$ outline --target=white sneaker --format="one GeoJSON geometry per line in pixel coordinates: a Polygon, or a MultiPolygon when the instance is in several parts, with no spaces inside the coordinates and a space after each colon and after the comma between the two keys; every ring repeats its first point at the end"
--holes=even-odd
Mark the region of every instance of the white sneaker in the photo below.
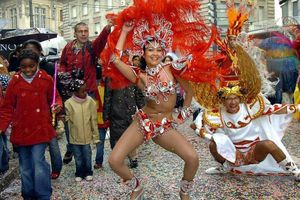
{"type": "Polygon", "coordinates": [[[91,175],[85,177],[86,182],[87,181],[92,181],[93,180],[93,176],[89,176],[91,175]]]}
{"type": "Polygon", "coordinates": [[[77,182],[81,182],[82,180],[82,178],[80,177],[76,177],[75,180],[77,182]]]}
{"type": "Polygon", "coordinates": [[[300,181],[300,170],[294,162],[290,161],[289,161],[286,159],[284,159],[284,160],[279,163],[278,163],[280,167],[288,172],[290,172],[294,176],[296,181],[300,181]]]}

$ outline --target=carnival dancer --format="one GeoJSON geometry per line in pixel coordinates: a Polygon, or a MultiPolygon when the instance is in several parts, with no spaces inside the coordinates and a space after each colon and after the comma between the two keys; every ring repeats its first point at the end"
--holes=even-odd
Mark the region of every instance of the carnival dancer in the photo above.
{"type": "Polygon", "coordinates": [[[152,139],[157,144],[169,151],[174,153],[181,157],[185,162],[183,176],[181,181],[180,194],[180,199],[190,199],[190,194],[193,184],[193,180],[199,164],[199,159],[195,150],[189,142],[176,129],[177,122],[181,123],[193,113],[190,107],[193,93],[188,81],[182,78],[191,79],[195,78],[193,73],[188,66],[184,59],[180,59],[175,63],[169,63],[165,65],[161,63],[166,53],[170,50],[178,48],[188,52],[192,48],[194,44],[203,44],[198,46],[204,52],[209,46],[209,42],[205,42],[203,35],[209,36],[209,30],[203,22],[198,13],[199,5],[198,1],[176,0],[156,0],[148,1],[140,0],[134,2],[133,6],[127,8],[117,16],[116,23],[116,28],[111,34],[108,39],[108,46],[101,56],[103,61],[106,62],[103,75],[112,77],[111,87],[116,88],[123,86],[130,83],[135,83],[144,93],[146,100],[146,105],[135,113],[134,120],[118,141],[109,158],[109,162],[112,169],[122,178],[124,183],[132,190],[130,199],[139,199],[143,196],[144,189],[139,179],[133,175],[129,169],[124,163],[125,159],[131,151],[137,148],[144,142],[152,139]],[[122,52],[132,49],[140,53],[145,61],[146,66],[145,73],[136,67],[125,64],[128,58],[124,58],[122,52]],[[172,117],[172,112],[176,102],[176,95],[175,86],[178,81],[186,93],[185,99],[181,110],[177,120],[172,117]],[[199,37],[195,37],[194,33],[197,33],[199,37]]]}
{"type": "Polygon", "coordinates": [[[282,105],[278,104],[272,105],[260,94],[252,102],[245,102],[245,90],[243,90],[237,85],[230,86],[221,88],[219,92],[219,96],[222,103],[218,111],[213,112],[207,110],[200,114],[195,122],[201,137],[202,136],[210,139],[209,149],[215,160],[222,165],[210,168],[205,172],[209,174],[224,173],[231,171],[240,173],[241,172],[265,174],[274,173],[284,173],[288,172],[293,174],[298,181],[300,178],[300,171],[288,153],[281,141],[284,131],[287,126],[292,113],[294,113],[296,109],[295,105],[282,105]]]}
{"type": "MultiPolygon", "coordinates": [[[[240,42],[238,38],[230,41],[230,47],[222,45],[226,51],[228,57],[231,65],[222,65],[223,69],[220,71],[232,70],[230,74],[221,74],[213,70],[211,72],[217,80],[218,84],[206,83],[202,83],[207,85],[210,93],[209,97],[205,96],[206,90],[199,90],[202,86],[194,85],[194,89],[199,89],[196,97],[201,106],[206,108],[196,119],[197,131],[201,137],[204,137],[210,140],[209,149],[213,156],[221,165],[205,171],[209,174],[222,173],[230,171],[238,172],[266,174],[273,173],[282,173],[286,172],[291,173],[298,179],[300,178],[300,171],[285,148],[281,141],[285,130],[291,118],[297,107],[294,105],[283,105],[279,104],[271,105],[269,101],[261,94],[261,88],[263,76],[259,72],[257,64],[253,59],[252,48],[245,42],[240,42]],[[206,99],[210,99],[209,103],[206,99]]],[[[237,36],[231,35],[232,38],[237,36]]]]}

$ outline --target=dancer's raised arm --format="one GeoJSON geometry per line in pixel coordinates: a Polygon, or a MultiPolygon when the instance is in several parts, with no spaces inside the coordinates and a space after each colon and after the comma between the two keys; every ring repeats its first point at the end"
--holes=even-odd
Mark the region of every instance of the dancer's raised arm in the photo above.
{"type": "Polygon", "coordinates": [[[126,38],[128,34],[133,28],[133,22],[125,22],[123,26],[117,43],[115,53],[116,51],[118,55],[112,55],[111,60],[121,73],[130,81],[134,83],[137,83],[138,81],[138,75],[130,66],[125,63],[121,61],[120,57],[121,57],[126,39],[126,38]]]}

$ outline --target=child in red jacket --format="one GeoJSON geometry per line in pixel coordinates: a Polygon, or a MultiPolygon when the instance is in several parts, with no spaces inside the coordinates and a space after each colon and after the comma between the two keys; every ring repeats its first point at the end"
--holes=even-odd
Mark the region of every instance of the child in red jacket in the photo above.
{"type": "MultiPolygon", "coordinates": [[[[9,83],[3,105],[0,109],[0,128],[2,135],[10,123],[12,124],[11,141],[17,148],[19,155],[20,170],[22,186],[22,197],[25,199],[50,199],[52,192],[50,176],[50,168],[45,158],[45,150],[47,145],[53,137],[57,135],[52,125],[51,112],[50,106],[53,100],[54,86],[53,79],[44,71],[39,69],[39,56],[33,50],[21,50],[19,57],[20,67],[20,71],[14,75],[9,83]]],[[[56,91],[56,106],[53,107],[52,112],[58,113],[62,107],[62,101],[56,91]]]]}

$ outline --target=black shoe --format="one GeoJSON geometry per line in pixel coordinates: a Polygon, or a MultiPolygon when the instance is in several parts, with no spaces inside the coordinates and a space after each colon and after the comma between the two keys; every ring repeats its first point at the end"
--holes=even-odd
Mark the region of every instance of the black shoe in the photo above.
{"type": "Polygon", "coordinates": [[[129,159],[130,162],[129,167],[132,168],[137,168],[138,167],[138,163],[137,159],[129,159]]]}
{"type": "Polygon", "coordinates": [[[67,164],[71,162],[72,160],[73,154],[74,153],[67,151],[64,156],[63,161],[64,164],[67,164]]]}

